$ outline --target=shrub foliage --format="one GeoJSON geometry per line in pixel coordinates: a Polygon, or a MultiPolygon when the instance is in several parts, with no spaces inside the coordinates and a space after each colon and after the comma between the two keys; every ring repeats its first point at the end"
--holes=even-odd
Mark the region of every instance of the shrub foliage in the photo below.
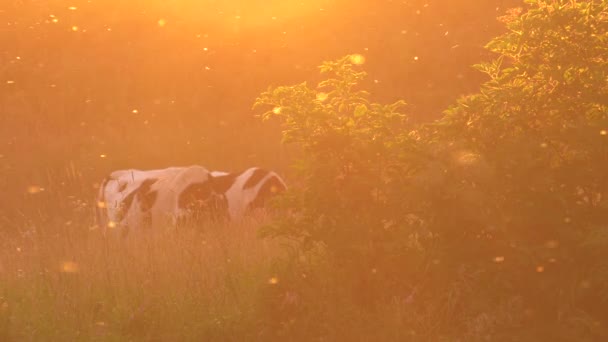
{"type": "Polygon", "coordinates": [[[388,106],[372,102],[368,93],[361,90],[363,56],[353,55],[320,65],[321,72],[329,76],[315,88],[302,84],[272,88],[260,95],[255,104],[268,109],[262,118],[278,117],[284,126],[284,141],[301,145],[304,154],[298,166],[303,182],[289,191],[281,204],[292,214],[264,230],[267,235],[289,238],[298,242],[291,259],[282,266],[282,284],[272,298],[291,298],[280,305],[269,305],[281,322],[274,333],[320,338],[370,337],[388,339],[416,338],[537,340],[543,338],[586,340],[608,337],[608,34],[608,1],[532,0],[525,11],[513,10],[504,20],[510,32],[492,40],[486,47],[497,54],[496,60],[474,66],[490,77],[478,93],[463,98],[445,112],[444,118],[426,125],[408,124],[402,100],[388,106]],[[387,313],[382,322],[367,319],[369,314],[387,313]]]}

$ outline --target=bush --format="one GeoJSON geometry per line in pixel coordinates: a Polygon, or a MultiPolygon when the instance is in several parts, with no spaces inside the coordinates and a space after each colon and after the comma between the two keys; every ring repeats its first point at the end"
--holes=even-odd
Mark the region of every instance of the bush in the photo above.
{"type": "Polygon", "coordinates": [[[291,190],[282,203],[293,214],[265,230],[267,235],[291,238],[299,242],[292,259],[283,265],[283,285],[273,298],[290,295],[289,305],[270,305],[283,320],[281,334],[321,338],[362,338],[401,339],[407,337],[438,339],[536,340],[546,338],[573,340],[597,339],[608,335],[608,211],[606,166],[608,162],[608,43],[608,2],[560,1],[528,1],[531,8],[521,15],[516,9],[503,19],[511,31],[491,41],[486,47],[499,55],[496,60],[475,67],[491,76],[478,93],[464,98],[445,112],[443,119],[424,125],[408,125],[401,101],[386,106],[368,101],[368,94],[356,87],[365,75],[359,68],[364,56],[352,55],[321,65],[321,72],[331,76],[313,89],[304,84],[271,89],[261,95],[255,104],[269,108],[262,118],[278,117],[284,125],[284,141],[301,145],[304,155],[298,167],[303,183],[291,190]]]}

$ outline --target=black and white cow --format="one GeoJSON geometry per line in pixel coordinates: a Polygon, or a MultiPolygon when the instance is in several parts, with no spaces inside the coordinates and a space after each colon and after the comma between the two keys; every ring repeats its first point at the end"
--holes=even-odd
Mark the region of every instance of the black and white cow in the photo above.
{"type": "Polygon", "coordinates": [[[219,171],[210,172],[202,166],[192,166],[188,167],[172,167],[164,169],[143,171],[131,169],[115,171],[101,183],[98,198],[98,221],[102,227],[117,228],[126,232],[129,227],[174,225],[180,221],[202,216],[208,218],[217,218],[226,217],[233,221],[238,220],[251,210],[262,207],[269,198],[285,190],[286,186],[282,179],[274,172],[255,167],[239,173],[230,173],[219,171]]]}
{"type": "Polygon", "coordinates": [[[233,221],[240,219],[252,210],[264,207],[268,199],[286,190],[286,185],[279,175],[272,171],[256,167],[253,167],[239,173],[229,173],[221,171],[215,171],[211,172],[214,192],[223,195],[225,199],[229,218],[233,221]]]}
{"type": "Polygon", "coordinates": [[[165,169],[141,171],[132,169],[115,171],[104,180],[100,187],[98,198],[98,220],[102,227],[115,228],[122,230],[133,227],[174,225],[178,221],[189,217],[194,213],[201,213],[216,211],[215,207],[226,201],[214,193],[210,182],[211,176],[208,170],[200,166],[190,166],[188,167],[172,167],[165,169]]]}

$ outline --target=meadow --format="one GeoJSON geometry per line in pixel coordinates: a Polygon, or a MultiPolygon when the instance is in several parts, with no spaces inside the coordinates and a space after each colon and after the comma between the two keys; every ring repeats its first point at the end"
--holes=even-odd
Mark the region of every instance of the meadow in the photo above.
{"type": "Polygon", "coordinates": [[[122,1],[66,3],[58,0],[44,2],[8,1],[0,13],[4,20],[0,69],[0,341],[250,341],[608,341],[608,144],[608,36],[608,2],[571,0],[485,1],[458,0],[452,5],[422,1],[270,1],[264,7],[253,1],[122,1]],[[114,169],[147,169],[198,164],[213,170],[237,171],[253,166],[267,167],[282,175],[290,189],[274,203],[279,214],[255,216],[234,223],[198,223],[116,239],[95,223],[96,194],[101,180],[114,169]]]}
{"type": "Polygon", "coordinates": [[[252,220],[242,223],[189,227],[127,239],[115,239],[104,237],[98,230],[82,231],[88,223],[76,221],[58,226],[42,227],[48,231],[51,227],[57,233],[45,234],[32,233],[3,241],[0,268],[3,278],[0,290],[2,294],[0,336],[3,341],[82,340],[114,341],[133,340],[160,341],[185,340],[256,340],[265,333],[257,326],[254,313],[260,304],[258,297],[268,287],[273,287],[278,280],[272,266],[284,253],[280,244],[256,238],[256,228],[261,222],[252,220]]]}

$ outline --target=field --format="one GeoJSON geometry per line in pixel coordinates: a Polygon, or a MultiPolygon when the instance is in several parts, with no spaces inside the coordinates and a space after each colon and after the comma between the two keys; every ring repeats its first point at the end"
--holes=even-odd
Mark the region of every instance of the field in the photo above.
{"type": "Polygon", "coordinates": [[[0,3],[0,330],[2,341],[608,341],[608,35],[608,0],[489,0],[421,1],[271,0],[264,2],[233,0],[211,1],[33,1],[9,0],[0,3]],[[273,214],[258,213],[237,222],[198,222],[152,230],[141,229],[123,239],[94,220],[100,181],[115,169],[145,169],[200,165],[212,170],[238,172],[256,165],[279,173],[289,189],[273,203],[273,214]]]}
{"type": "Polygon", "coordinates": [[[128,239],[107,238],[95,230],[83,232],[81,228],[87,224],[78,221],[56,227],[53,234],[25,234],[20,238],[4,240],[0,257],[3,279],[0,289],[2,295],[0,336],[3,341],[48,340],[101,340],[105,341],[136,340],[164,341],[177,340],[233,340],[256,339],[256,333],[263,334],[255,329],[255,318],[252,314],[258,304],[257,296],[266,287],[273,287],[278,280],[273,272],[272,263],[284,253],[278,244],[256,238],[256,228],[260,223],[251,221],[239,224],[191,227],[128,239]]]}

